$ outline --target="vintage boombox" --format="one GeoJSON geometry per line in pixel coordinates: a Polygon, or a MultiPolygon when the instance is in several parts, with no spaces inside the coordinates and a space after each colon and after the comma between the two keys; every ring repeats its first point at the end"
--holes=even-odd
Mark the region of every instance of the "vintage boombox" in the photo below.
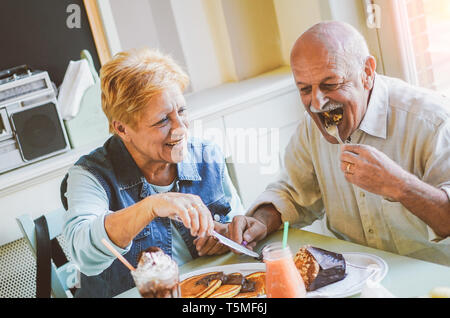
{"type": "Polygon", "coordinates": [[[2,71],[0,71],[0,173],[2,173],[69,150],[70,146],[67,137],[57,106],[56,92],[46,71],[33,71],[24,65],[2,71]]]}

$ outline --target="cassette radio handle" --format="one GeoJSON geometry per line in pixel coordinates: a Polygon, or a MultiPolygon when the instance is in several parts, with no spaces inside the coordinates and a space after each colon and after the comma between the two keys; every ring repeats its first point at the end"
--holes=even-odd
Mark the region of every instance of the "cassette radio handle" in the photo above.
{"type": "Polygon", "coordinates": [[[14,74],[18,75],[29,74],[32,70],[31,68],[26,65],[20,65],[1,71],[0,72],[0,80],[13,76],[14,74]]]}

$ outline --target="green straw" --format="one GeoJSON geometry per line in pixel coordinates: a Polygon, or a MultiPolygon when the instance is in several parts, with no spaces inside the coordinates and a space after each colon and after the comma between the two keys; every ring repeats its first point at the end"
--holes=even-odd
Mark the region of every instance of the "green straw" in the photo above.
{"type": "Polygon", "coordinates": [[[285,223],[284,221],[284,226],[283,241],[282,243],[283,249],[286,248],[287,244],[288,230],[289,226],[289,222],[287,220],[285,223]]]}

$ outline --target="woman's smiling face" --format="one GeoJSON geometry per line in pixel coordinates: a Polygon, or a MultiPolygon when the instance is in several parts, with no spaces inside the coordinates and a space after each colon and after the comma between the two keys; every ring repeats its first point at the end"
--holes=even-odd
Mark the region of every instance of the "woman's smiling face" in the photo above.
{"type": "Polygon", "coordinates": [[[324,112],[334,110],[338,113],[342,113],[342,119],[337,125],[340,136],[342,140],[346,140],[358,127],[363,118],[367,108],[369,89],[365,82],[364,66],[361,65],[359,71],[348,59],[352,57],[337,53],[331,54],[324,46],[317,42],[311,42],[307,45],[299,45],[299,47],[295,48],[291,57],[291,66],[296,83],[299,90],[302,101],[307,111],[314,121],[321,132],[328,142],[335,144],[337,140],[326,132],[325,125],[324,112]]]}
{"type": "Polygon", "coordinates": [[[124,140],[129,150],[133,157],[140,156],[140,161],[151,162],[177,163],[182,161],[186,153],[188,126],[188,121],[186,111],[186,101],[180,89],[177,85],[173,86],[152,97],[141,114],[141,116],[135,126],[126,125],[127,134],[124,140]]]}

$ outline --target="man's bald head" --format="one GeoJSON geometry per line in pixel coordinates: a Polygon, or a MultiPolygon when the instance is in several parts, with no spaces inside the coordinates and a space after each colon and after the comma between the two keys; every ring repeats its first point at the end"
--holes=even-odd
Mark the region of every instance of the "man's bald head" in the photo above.
{"type": "Polygon", "coordinates": [[[314,25],[306,31],[298,38],[293,47],[291,53],[291,63],[300,57],[306,54],[316,54],[317,51],[324,50],[330,55],[340,59],[347,64],[350,69],[349,71],[361,70],[370,54],[367,44],[363,36],[352,26],[346,23],[335,21],[329,22],[321,22],[314,25]]]}

